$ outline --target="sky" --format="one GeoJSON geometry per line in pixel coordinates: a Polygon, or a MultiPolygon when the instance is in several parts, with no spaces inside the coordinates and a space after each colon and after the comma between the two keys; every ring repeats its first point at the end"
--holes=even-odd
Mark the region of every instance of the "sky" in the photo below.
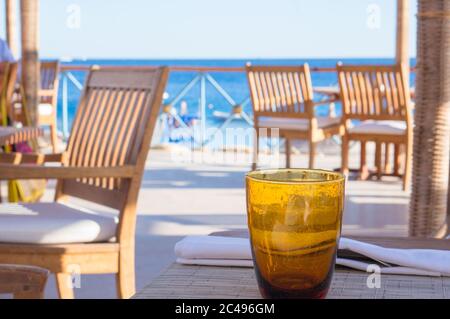
{"type": "MultiPolygon", "coordinates": [[[[391,0],[40,0],[40,36],[41,58],[132,58],[136,59],[201,58],[323,58],[370,57],[394,57],[395,51],[396,0],[391,0]]],[[[417,0],[410,0],[410,54],[415,57],[416,10],[417,0]]],[[[5,35],[3,22],[0,35],[5,35]]]]}

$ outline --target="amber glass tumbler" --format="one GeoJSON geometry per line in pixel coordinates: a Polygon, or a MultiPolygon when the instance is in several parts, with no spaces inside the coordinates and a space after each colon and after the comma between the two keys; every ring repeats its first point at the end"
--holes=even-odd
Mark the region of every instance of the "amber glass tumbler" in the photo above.
{"type": "Polygon", "coordinates": [[[335,172],[320,170],[298,169],[275,169],[253,171],[247,174],[246,181],[248,224],[250,235],[254,265],[260,291],[264,298],[324,298],[328,291],[332,278],[341,226],[344,199],[345,177],[341,174],[335,172]]]}

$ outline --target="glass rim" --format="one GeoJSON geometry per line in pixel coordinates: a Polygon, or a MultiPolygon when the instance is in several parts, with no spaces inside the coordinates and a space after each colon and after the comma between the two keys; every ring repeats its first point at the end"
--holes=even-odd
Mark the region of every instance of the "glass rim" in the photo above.
{"type": "Polygon", "coordinates": [[[250,179],[255,181],[269,183],[273,184],[288,185],[326,184],[345,181],[346,176],[342,173],[334,171],[322,169],[297,168],[275,168],[273,169],[259,169],[250,171],[245,174],[246,179],[250,179]],[[312,172],[325,174],[330,174],[336,176],[336,179],[330,180],[313,180],[315,181],[307,180],[302,181],[300,180],[293,181],[285,180],[287,181],[269,179],[259,178],[251,175],[261,173],[268,172],[279,172],[281,171],[299,171],[312,172]]]}

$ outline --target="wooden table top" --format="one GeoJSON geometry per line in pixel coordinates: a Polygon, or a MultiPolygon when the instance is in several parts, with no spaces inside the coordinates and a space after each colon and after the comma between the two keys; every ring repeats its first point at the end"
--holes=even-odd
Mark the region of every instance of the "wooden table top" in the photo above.
{"type": "Polygon", "coordinates": [[[43,135],[43,131],[41,128],[27,127],[20,128],[10,127],[0,127],[0,146],[15,144],[33,139],[43,135]]]}
{"type": "MultiPolygon", "coordinates": [[[[258,289],[253,268],[200,266],[182,265],[174,263],[151,283],[135,295],[135,299],[151,299],[155,298],[170,299],[208,299],[212,298],[237,299],[248,299],[261,298],[258,289]]],[[[368,273],[337,266],[333,278],[330,290],[327,297],[332,299],[341,298],[355,299],[360,298],[370,299],[375,298],[386,298],[390,299],[399,298],[405,299],[412,298],[441,298],[450,299],[450,277],[409,276],[405,275],[393,275],[381,274],[381,288],[367,288],[368,273]]],[[[406,238],[386,238],[354,237],[353,238],[389,247],[404,248],[426,248],[450,250],[450,240],[406,238]]],[[[246,231],[217,232],[213,235],[245,237],[246,231]]]]}

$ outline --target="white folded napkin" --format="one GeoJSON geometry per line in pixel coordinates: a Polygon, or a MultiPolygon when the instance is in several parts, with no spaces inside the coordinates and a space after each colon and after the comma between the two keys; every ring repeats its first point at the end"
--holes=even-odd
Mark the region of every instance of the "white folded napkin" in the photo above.
{"type": "Polygon", "coordinates": [[[252,260],[251,250],[249,240],[248,238],[225,237],[219,236],[212,236],[192,235],[184,238],[175,245],[175,253],[178,258],[191,259],[213,259],[236,260],[252,260]]]}
{"type": "MultiPolygon", "coordinates": [[[[421,249],[405,249],[387,248],[346,238],[340,238],[339,249],[343,249],[350,250],[380,262],[393,265],[380,266],[381,273],[390,274],[421,275],[430,276],[450,276],[450,251],[443,250],[421,249]]],[[[249,239],[245,238],[224,237],[218,236],[187,236],[175,245],[175,252],[178,263],[194,265],[225,266],[252,267],[253,265],[249,239]]],[[[360,270],[365,271],[371,263],[351,259],[337,258],[336,264],[360,270]]]]}

